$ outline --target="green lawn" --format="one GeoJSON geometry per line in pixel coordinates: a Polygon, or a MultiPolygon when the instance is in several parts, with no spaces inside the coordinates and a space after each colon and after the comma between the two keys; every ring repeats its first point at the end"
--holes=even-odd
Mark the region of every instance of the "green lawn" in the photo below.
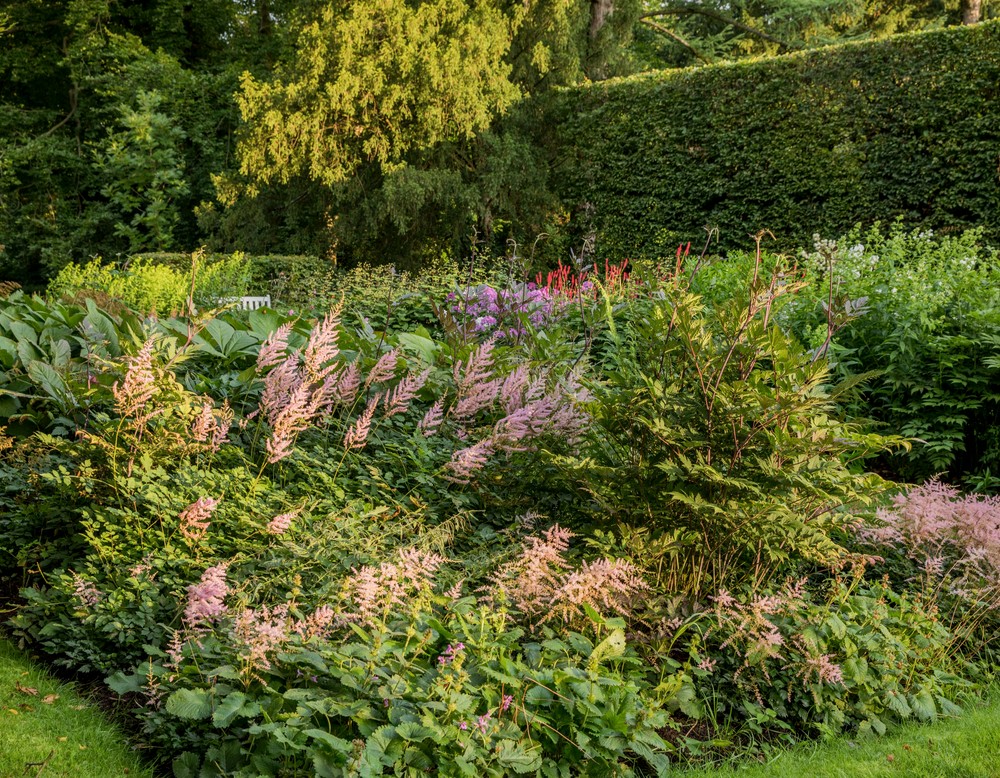
{"type": "Polygon", "coordinates": [[[60,775],[75,778],[120,778],[124,776],[152,776],[151,771],[141,765],[136,755],[129,750],[121,733],[106,719],[95,705],[83,699],[69,686],[58,683],[5,641],[0,640],[0,778],[55,778],[60,775]]]}
{"type": "Polygon", "coordinates": [[[733,768],[677,771],[682,778],[812,778],[984,778],[1000,778],[1000,701],[995,696],[989,705],[968,708],[964,716],[927,725],[909,725],[884,738],[871,740],[842,739],[825,744],[800,746],[773,758],[768,764],[733,768]]]}

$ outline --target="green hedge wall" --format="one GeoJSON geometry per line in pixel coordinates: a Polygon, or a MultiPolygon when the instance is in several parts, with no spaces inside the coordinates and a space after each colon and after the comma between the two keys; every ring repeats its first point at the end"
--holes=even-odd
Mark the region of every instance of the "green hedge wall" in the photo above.
{"type": "Polygon", "coordinates": [[[835,238],[854,224],[901,218],[909,225],[942,231],[982,225],[989,241],[1000,244],[1000,23],[994,22],[867,43],[853,44],[766,60],[636,76],[562,91],[546,105],[526,106],[538,112],[540,139],[553,159],[550,183],[569,217],[569,231],[579,237],[593,229],[598,235],[597,251],[604,256],[658,257],[672,254],[680,241],[702,241],[706,224],[720,227],[722,248],[750,246],[749,233],[769,228],[783,249],[810,245],[813,233],[835,238]]]}

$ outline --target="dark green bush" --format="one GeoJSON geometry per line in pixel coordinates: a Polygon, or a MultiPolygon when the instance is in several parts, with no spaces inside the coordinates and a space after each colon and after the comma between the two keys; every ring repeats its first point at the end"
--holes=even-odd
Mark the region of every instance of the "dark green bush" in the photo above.
{"type": "Polygon", "coordinates": [[[807,244],[813,233],[840,234],[856,223],[902,217],[909,226],[943,230],[982,225],[989,240],[1000,240],[1000,182],[996,170],[1000,147],[1000,23],[994,22],[749,62],[651,74],[594,84],[558,93],[547,107],[528,105],[524,110],[538,112],[535,128],[554,165],[550,184],[561,200],[572,233],[581,236],[596,230],[599,256],[654,257],[670,255],[680,242],[704,240],[704,225],[718,226],[723,248],[745,247],[747,233],[769,228],[787,249],[807,244]]]}
{"type": "Polygon", "coordinates": [[[1000,258],[995,251],[981,248],[982,231],[940,237],[927,232],[907,232],[898,225],[889,231],[857,229],[836,241],[817,241],[814,250],[799,258],[812,286],[788,312],[787,322],[810,347],[821,348],[826,338],[829,318],[825,309],[831,302],[835,317],[849,304],[864,312],[842,327],[833,338],[830,353],[835,371],[841,378],[869,373],[862,395],[844,405],[852,415],[879,421],[887,431],[915,439],[912,450],[882,460],[882,466],[901,480],[921,481],[943,472],[956,483],[963,479],[980,489],[995,490],[1000,486],[1000,319],[1000,258]]]}

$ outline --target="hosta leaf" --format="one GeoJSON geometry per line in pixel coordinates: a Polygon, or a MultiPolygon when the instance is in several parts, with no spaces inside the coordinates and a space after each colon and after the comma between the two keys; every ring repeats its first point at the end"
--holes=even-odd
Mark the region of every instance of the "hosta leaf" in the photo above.
{"type": "Polygon", "coordinates": [[[123,695],[129,693],[135,693],[141,691],[146,681],[145,676],[141,676],[137,674],[127,675],[121,672],[118,672],[108,678],[106,682],[109,687],[119,695],[123,695]]]}

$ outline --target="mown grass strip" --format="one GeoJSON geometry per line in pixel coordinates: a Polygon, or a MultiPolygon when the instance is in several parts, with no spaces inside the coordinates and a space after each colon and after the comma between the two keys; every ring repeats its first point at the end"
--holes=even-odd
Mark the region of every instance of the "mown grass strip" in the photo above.
{"type": "Polygon", "coordinates": [[[905,726],[886,738],[867,740],[839,739],[830,743],[800,746],[777,756],[765,765],[742,764],[734,767],[678,771],[677,775],[686,778],[788,778],[801,776],[811,778],[958,778],[1000,778],[1000,700],[995,698],[987,705],[969,708],[964,716],[931,724],[905,726]]]}
{"type": "Polygon", "coordinates": [[[80,697],[72,687],[55,681],[6,641],[0,640],[0,778],[55,778],[59,777],[116,778],[136,776],[147,778],[153,775],[129,749],[120,731],[104,717],[96,705],[80,697]]]}

